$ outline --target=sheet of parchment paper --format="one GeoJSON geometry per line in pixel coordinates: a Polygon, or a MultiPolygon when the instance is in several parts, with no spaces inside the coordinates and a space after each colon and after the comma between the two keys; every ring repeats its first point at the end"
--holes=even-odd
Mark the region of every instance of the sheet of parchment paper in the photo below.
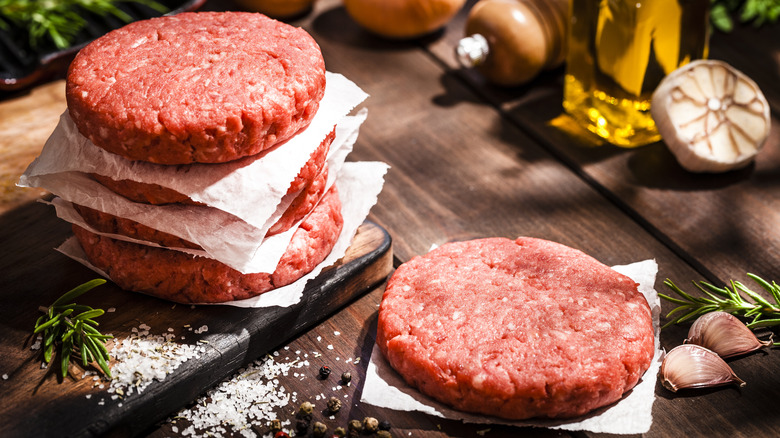
{"type": "Polygon", "coordinates": [[[614,266],[613,269],[631,278],[639,284],[639,290],[648,301],[652,312],[655,335],[656,353],[650,367],[636,386],[620,400],[614,404],[582,417],[561,421],[546,421],[542,420],[514,421],[465,413],[450,408],[427,397],[408,385],[392,368],[386,361],[376,345],[374,345],[365,380],[361,401],[378,406],[397,410],[418,411],[448,419],[461,420],[468,423],[501,424],[541,427],[574,431],[588,431],[598,433],[625,434],[638,434],[648,432],[652,423],[652,408],[655,398],[655,389],[658,372],[662,358],[659,341],[660,331],[660,300],[654,288],[657,266],[655,260],[647,260],[628,265],[614,266]]]}
{"type": "MultiPolygon", "coordinates": [[[[327,73],[326,89],[318,111],[308,127],[283,144],[255,156],[220,164],[196,164],[175,166],[128,160],[97,147],[79,133],[66,111],[38,157],[30,165],[20,179],[20,186],[39,187],[45,175],[69,172],[98,173],[119,181],[125,179],[168,187],[193,199],[237,217],[258,228],[262,228],[274,212],[293,179],[328,133],[338,124],[344,124],[344,117],[368,96],[358,86],[339,74],[327,73]]],[[[343,135],[335,141],[344,141],[343,135]]]]}
{"type": "MultiPolygon", "coordinates": [[[[199,245],[204,251],[186,251],[194,254],[209,256],[243,273],[272,272],[290,241],[293,230],[275,235],[266,237],[267,230],[281,214],[295,194],[288,196],[286,201],[281,199],[257,201],[265,205],[263,212],[266,216],[263,226],[258,227],[223,210],[210,206],[200,206],[179,204],[155,205],[136,203],[114,193],[81,171],[67,171],[28,176],[26,182],[46,189],[65,200],[143,224],[157,230],[177,236],[199,245]]],[[[329,175],[329,185],[336,178],[346,157],[350,153],[359,133],[359,128],[368,114],[364,108],[357,115],[343,117],[337,127],[337,134],[328,157],[329,175]]],[[[245,204],[247,200],[235,193],[231,200],[224,200],[235,204],[245,204]]],[[[72,221],[72,215],[63,215],[63,219],[72,221]]],[[[286,191],[291,179],[283,183],[286,191]]],[[[130,240],[124,236],[115,236],[124,240],[130,240]]]]}
{"type": "MultiPolygon", "coordinates": [[[[254,308],[275,306],[286,307],[298,303],[302,296],[306,282],[315,277],[326,267],[331,265],[345,255],[359,226],[363,223],[373,205],[375,205],[384,183],[384,176],[389,167],[385,163],[373,162],[351,162],[344,164],[336,183],[342,202],[342,212],[344,219],[343,229],[336,244],[326,259],[311,272],[292,284],[267,292],[256,297],[220,304],[241,307],[254,308]]],[[[88,262],[84,253],[75,237],[71,238],[61,245],[57,250],[90,268],[105,278],[109,278],[106,274],[95,267],[88,262]]]]}

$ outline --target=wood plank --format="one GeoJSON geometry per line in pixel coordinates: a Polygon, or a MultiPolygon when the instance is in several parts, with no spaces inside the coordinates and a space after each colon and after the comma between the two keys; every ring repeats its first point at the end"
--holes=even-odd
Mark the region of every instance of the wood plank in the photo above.
{"type": "Polygon", "coordinates": [[[46,305],[70,288],[95,276],[89,270],[52,250],[71,233],[68,225],[57,219],[50,207],[37,203],[31,203],[0,216],[0,239],[5,245],[0,257],[0,287],[4,292],[5,305],[0,309],[3,330],[0,339],[0,370],[9,377],[0,386],[0,436],[37,435],[97,436],[120,432],[124,435],[136,435],[196,397],[200,393],[248,362],[311,327],[385,279],[392,266],[391,239],[384,229],[368,221],[362,225],[345,257],[308,284],[301,303],[287,308],[244,309],[225,306],[193,306],[177,305],[147,296],[123,291],[111,283],[101,286],[100,292],[85,295],[80,302],[98,308],[116,308],[116,312],[101,317],[101,329],[120,339],[126,338],[141,323],[149,324],[158,335],[170,327],[178,334],[194,337],[183,328],[188,324],[194,327],[209,326],[208,333],[199,338],[209,341],[199,359],[186,362],[161,382],[152,384],[142,393],[113,402],[105,389],[95,388],[92,379],[72,376],[59,383],[54,371],[42,369],[40,353],[30,350],[33,341],[31,333],[40,305],[46,305]],[[105,399],[105,405],[99,405],[99,399],[105,399]]]}
{"type": "MultiPolygon", "coordinates": [[[[562,112],[562,68],[546,73],[527,86],[504,89],[490,86],[475,71],[459,69],[451,50],[461,36],[470,3],[450,26],[442,38],[429,46],[430,52],[451,69],[451,73],[479,90],[479,94],[501,110],[511,122],[540,143],[552,154],[566,164],[669,246],[711,280],[743,279],[746,271],[772,278],[780,278],[780,268],[770,252],[755,249],[776,247],[780,242],[780,236],[772,225],[779,219],[780,198],[774,189],[776,172],[780,165],[780,123],[775,116],[772,120],[772,135],[752,166],[740,171],[713,175],[690,173],[682,169],[662,142],[636,149],[623,149],[606,144],[580,128],[562,112]],[[707,254],[706,259],[700,259],[699,254],[707,254]]],[[[761,62],[780,56],[777,45],[779,32],[776,26],[759,29],[740,27],[732,35],[716,34],[711,43],[712,55],[752,74],[773,102],[780,102],[777,90],[780,71],[775,62],[761,62]]]]}
{"type": "MultiPolygon", "coordinates": [[[[773,134],[754,165],[745,170],[719,175],[694,175],[683,170],[662,142],[637,149],[623,149],[604,144],[572,124],[571,120],[562,115],[562,68],[546,73],[526,86],[504,89],[489,85],[476,72],[459,69],[450,51],[462,34],[465,17],[462,13],[448,28],[444,36],[427,47],[431,54],[450,69],[448,73],[467,83],[489,104],[499,109],[511,124],[540,143],[549,152],[679,257],[697,271],[693,276],[670,270],[661,263],[657,288],[667,293],[659,281],[668,276],[687,289],[691,280],[708,279],[719,284],[732,278],[747,282],[744,272],[753,272],[771,279],[780,277],[776,250],[780,236],[775,226],[780,205],[775,182],[779,160],[780,135],[777,118],[773,117],[773,134]]],[[[659,387],[654,412],[655,421],[648,436],[685,436],[711,434],[717,436],[764,436],[779,426],[770,406],[778,387],[776,371],[780,365],[780,356],[773,350],[729,362],[737,374],[753,382],[741,390],[733,388],[685,392],[675,395],[659,387]]],[[[712,40],[714,55],[753,75],[773,103],[776,112],[777,63],[759,61],[777,57],[777,27],[758,31],[741,30],[733,41],[722,35],[712,40]],[[753,38],[745,54],[746,35],[763,35],[763,39],[753,38]]],[[[686,326],[666,329],[662,333],[662,345],[668,349],[684,341],[686,326]]],[[[673,307],[664,303],[665,313],[673,307]]]]}

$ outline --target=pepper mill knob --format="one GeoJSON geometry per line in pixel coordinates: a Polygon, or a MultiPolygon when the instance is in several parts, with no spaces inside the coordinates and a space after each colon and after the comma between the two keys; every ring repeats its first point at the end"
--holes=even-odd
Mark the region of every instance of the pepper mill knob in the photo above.
{"type": "Polygon", "coordinates": [[[475,67],[490,81],[502,86],[514,86],[524,84],[538,75],[541,71],[554,68],[562,64],[565,58],[566,33],[569,10],[569,0],[481,0],[473,6],[467,19],[465,34],[456,47],[456,55],[460,64],[467,68],[475,67]]]}

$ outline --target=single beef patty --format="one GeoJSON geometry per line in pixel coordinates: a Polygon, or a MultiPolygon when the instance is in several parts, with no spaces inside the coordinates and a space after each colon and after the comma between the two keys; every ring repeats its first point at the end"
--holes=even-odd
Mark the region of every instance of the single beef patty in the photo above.
{"type": "Polygon", "coordinates": [[[102,270],[121,288],[145,293],[165,299],[182,303],[216,303],[248,298],[294,282],[312,270],[327,257],[338,239],[343,225],[340,201],[335,186],[326,194],[318,205],[295,232],[285,252],[273,273],[242,274],[224,264],[209,258],[192,256],[178,251],[121,241],[95,234],[75,225],[73,230],[90,262],[102,270]]]}
{"type": "Polygon", "coordinates": [[[377,345],[391,365],[410,384],[429,396],[460,410],[511,419],[538,417],[561,418],[578,416],[614,402],[635,385],[650,365],[654,352],[654,334],[649,306],[634,282],[580,251],[546,240],[522,237],[515,240],[493,238],[446,244],[426,255],[414,258],[397,269],[388,283],[379,311],[377,345]]]}
{"type": "Polygon", "coordinates": [[[66,95],[70,115],[81,133],[98,146],[132,160],[141,160],[164,164],[218,163],[256,154],[291,137],[309,124],[317,110],[325,88],[325,66],[319,47],[310,35],[303,30],[255,13],[237,12],[197,12],[155,18],[135,22],[100,37],[81,50],[70,65],[67,78],[66,95]]]}

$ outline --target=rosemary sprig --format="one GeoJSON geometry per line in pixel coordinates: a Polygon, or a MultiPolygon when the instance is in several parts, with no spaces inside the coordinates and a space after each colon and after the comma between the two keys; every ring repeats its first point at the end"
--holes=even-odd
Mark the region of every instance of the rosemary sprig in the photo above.
{"type": "Polygon", "coordinates": [[[132,17],[115,5],[121,1],[130,1],[145,5],[161,13],[167,12],[167,8],[154,0],[0,0],[0,28],[7,28],[10,23],[28,31],[30,45],[34,48],[40,47],[44,40],[49,39],[59,50],[69,47],[80,31],[86,26],[87,22],[83,15],[86,11],[101,16],[113,15],[126,23],[132,21],[132,17]]]}
{"type": "Polygon", "coordinates": [[[681,298],[674,297],[658,293],[660,297],[677,305],[679,305],[667,314],[667,318],[673,318],[664,327],[683,322],[693,319],[704,313],[715,311],[721,311],[749,319],[747,327],[752,329],[780,325],[780,286],[775,282],[770,283],[749,272],[747,276],[758,284],[771,295],[774,302],[766,299],[740,282],[731,280],[731,289],[727,286],[720,288],[705,281],[692,283],[707,296],[701,297],[693,296],[685,292],[667,278],[663,283],[681,298]],[[746,295],[749,300],[741,295],[746,295]]]}
{"type": "Polygon", "coordinates": [[[114,337],[101,334],[97,329],[98,324],[94,319],[104,314],[104,310],[74,303],[73,300],[97,286],[104,284],[107,280],[95,279],[76,287],[58,298],[51,306],[38,308],[44,313],[35,323],[34,334],[42,333],[44,362],[50,363],[56,346],[60,347],[60,373],[63,378],[67,375],[68,367],[72,358],[80,358],[82,365],[86,367],[95,361],[106,376],[111,377],[109,366],[110,356],[105,346],[105,341],[114,337]]]}

